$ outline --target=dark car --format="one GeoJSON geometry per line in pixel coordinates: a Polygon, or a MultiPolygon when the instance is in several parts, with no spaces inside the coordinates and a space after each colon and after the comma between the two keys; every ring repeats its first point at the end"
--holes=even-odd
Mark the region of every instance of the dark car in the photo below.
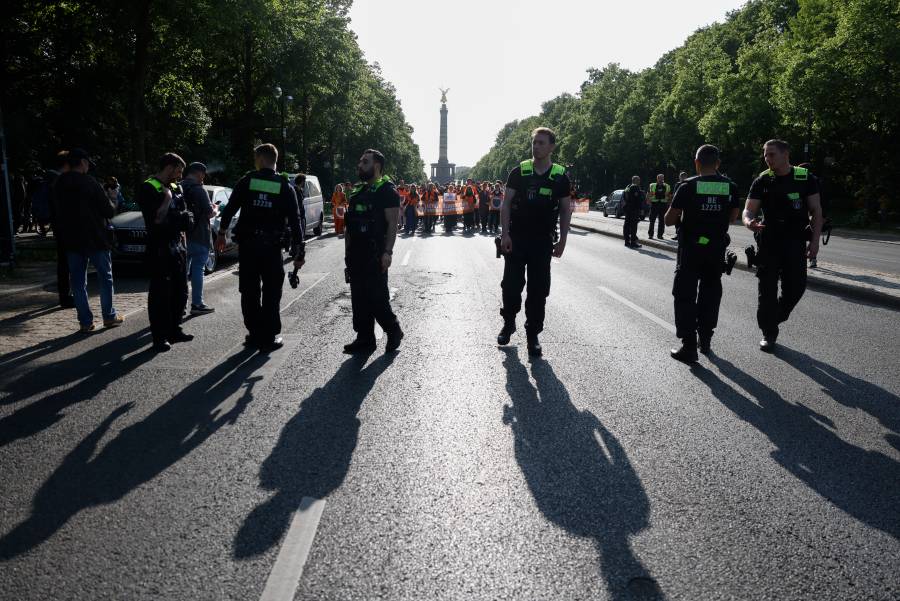
{"type": "MultiPolygon", "coordinates": [[[[606,202],[603,208],[603,215],[607,217],[611,215],[617,218],[623,218],[625,209],[623,199],[624,193],[624,189],[619,189],[614,191],[606,197],[606,202]]],[[[649,205],[645,200],[642,204],[640,214],[640,220],[644,220],[649,212],[649,205]]]]}
{"type": "MultiPolygon", "coordinates": [[[[116,241],[112,254],[113,261],[117,263],[140,263],[144,261],[146,252],[147,232],[142,213],[138,211],[126,211],[114,217],[111,221],[116,241]]],[[[219,230],[219,213],[226,205],[231,194],[231,188],[204,185],[204,187],[214,208],[214,216],[210,219],[211,225],[211,237],[219,230]]],[[[220,254],[215,250],[214,239],[211,238],[211,248],[205,268],[206,274],[214,272],[219,261],[220,254]]],[[[233,239],[233,229],[237,222],[240,210],[237,215],[233,218],[227,229],[226,238],[226,253],[236,250],[236,244],[233,239]]]]}

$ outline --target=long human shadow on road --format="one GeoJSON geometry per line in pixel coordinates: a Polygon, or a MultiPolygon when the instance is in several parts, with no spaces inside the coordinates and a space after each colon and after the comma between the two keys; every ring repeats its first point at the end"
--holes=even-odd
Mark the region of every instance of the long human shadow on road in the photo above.
{"type": "Polygon", "coordinates": [[[252,399],[253,386],[263,378],[252,374],[267,361],[267,355],[253,355],[252,351],[242,350],[220,363],[213,369],[175,395],[143,420],[123,429],[97,453],[97,446],[116,420],[133,408],[133,403],[118,407],[68,455],[35,495],[30,516],[0,538],[0,560],[8,560],[31,550],[50,538],[79,512],[90,507],[114,503],[136,488],[157,476],[197,448],[226,424],[235,423],[252,399]],[[226,413],[217,408],[242,388],[246,388],[226,413]]]}
{"type": "Polygon", "coordinates": [[[7,380],[0,375],[0,388],[10,393],[0,404],[6,405],[13,404],[56,388],[62,388],[22,407],[0,420],[0,446],[4,446],[16,440],[32,436],[51,426],[63,418],[65,409],[77,404],[94,398],[112,383],[120,379],[152,358],[154,354],[146,347],[143,352],[135,352],[147,345],[148,327],[135,333],[92,348],[84,353],[59,361],[41,365],[34,369],[26,371],[18,378],[7,380]]]}
{"type": "MultiPolygon", "coordinates": [[[[690,368],[695,376],[709,387],[713,395],[740,418],[757,428],[778,448],[771,454],[779,464],[823,498],[856,519],[896,538],[900,536],[900,463],[877,451],[868,451],[845,441],[835,431],[835,425],[829,418],[800,403],[789,402],[772,389],[723,358],[712,355],[710,360],[723,376],[749,393],[745,395],[712,371],[698,364],[690,368]]],[[[890,402],[890,395],[886,395],[883,402],[890,402]]]]}
{"type": "Polygon", "coordinates": [[[822,391],[838,403],[846,407],[858,409],[877,419],[883,427],[890,431],[886,439],[900,451],[900,398],[878,386],[855,377],[837,368],[796,350],[781,346],[774,356],[783,360],[821,386],[822,391]]]}
{"type": "Polygon", "coordinates": [[[530,382],[528,371],[518,358],[516,349],[504,348],[506,355],[503,363],[507,373],[507,391],[513,404],[504,407],[504,422],[511,426],[514,436],[515,456],[537,505],[545,518],[575,536],[593,539],[599,553],[600,569],[611,600],[664,599],[664,595],[630,546],[629,539],[649,525],[650,503],[640,480],[618,440],[591,412],[577,410],[567,390],[546,361],[532,363],[531,372],[537,387],[530,382]]]}
{"type": "Polygon", "coordinates": [[[355,356],[346,360],[331,379],[302,402],[297,413],[285,426],[276,445],[260,469],[260,488],[275,491],[273,496],[253,509],[242,525],[234,541],[234,556],[239,559],[248,558],[265,553],[279,542],[287,529],[292,515],[299,508],[304,497],[323,499],[340,486],[347,474],[358,439],[360,422],[357,416],[364,400],[380,376],[393,362],[396,355],[389,353],[377,358],[366,367],[367,356],[355,356]]]}

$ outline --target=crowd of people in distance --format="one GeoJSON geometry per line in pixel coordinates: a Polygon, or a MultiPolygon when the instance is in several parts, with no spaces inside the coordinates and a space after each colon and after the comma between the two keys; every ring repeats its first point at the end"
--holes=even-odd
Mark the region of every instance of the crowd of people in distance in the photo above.
{"type": "MultiPolygon", "coordinates": [[[[452,234],[461,223],[463,234],[477,233],[497,235],[500,231],[500,215],[504,194],[504,184],[500,181],[476,181],[470,179],[442,184],[431,182],[424,184],[409,184],[400,179],[396,186],[401,198],[401,210],[398,228],[407,236],[433,234],[439,222],[445,233],[452,234]]],[[[344,234],[345,215],[349,205],[349,198],[353,189],[350,183],[336,185],[332,198],[332,207],[336,234],[344,234]]]]}

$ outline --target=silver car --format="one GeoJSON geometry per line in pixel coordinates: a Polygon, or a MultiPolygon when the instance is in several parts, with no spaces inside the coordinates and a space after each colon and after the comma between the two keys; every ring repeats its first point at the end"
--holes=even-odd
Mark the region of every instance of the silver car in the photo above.
{"type": "MultiPolygon", "coordinates": [[[[111,221],[115,237],[115,243],[112,254],[114,263],[139,263],[144,261],[148,234],[141,211],[128,211],[115,216],[111,221]]],[[[214,208],[214,214],[210,221],[210,250],[205,269],[206,274],[212,273],[216,269],[221,255],[215,248],[215,236],[219,229],[220,219],[220,212],[227,204],[232,192],[231,188],[203,185],[214,208]]],[[[232,252],[237,248],[233,238],[233,230],[238,220],[240,213],[240,209],[228,226],[226,234],[226,246],[225,253],[232,252]]]]}

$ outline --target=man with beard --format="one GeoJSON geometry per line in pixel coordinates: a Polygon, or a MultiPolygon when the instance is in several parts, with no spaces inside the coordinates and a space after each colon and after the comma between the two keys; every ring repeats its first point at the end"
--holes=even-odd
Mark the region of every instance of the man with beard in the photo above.
{"type": "Polygon", "coordinates": [[[404,335],[390,305],[388,278],[399,218],[400,196],[395,186],[383,172],[386,157],[378,150],[367,149],[358,162],[358,177],[361,182],[351,192],[346,216],[345,259],[350,286],[354,329],[357,335],[356,339],[344,347],[344,352],[350,354],[374,352],[376,346],[374,327],[376,320],[387,335],[386,352],[397,351],[404,335]]]}

